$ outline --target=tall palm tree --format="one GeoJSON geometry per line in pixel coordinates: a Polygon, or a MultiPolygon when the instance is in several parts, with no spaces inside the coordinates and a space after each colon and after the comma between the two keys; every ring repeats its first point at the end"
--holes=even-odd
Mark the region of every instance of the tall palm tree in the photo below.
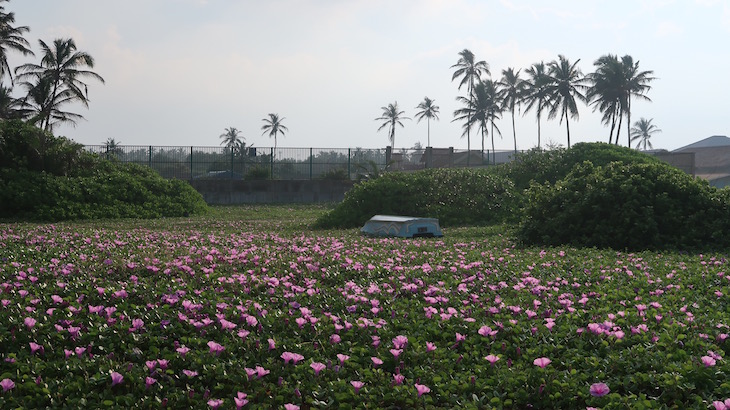
{"type": "Polygon", "coordinates": [[[431,118],[438,120],[439,107],[434,104],[435,100],[430,99],[426,96],[422,102],[415,108],[421,110],[416,113],[417,124],[424,118],[428,119],[427,120],[428,129],[427,140],[427,146],[431,148],[430,139],[430,122],[431,118]]]}
{"type": "Polygon", "coordinates": [[[277,148],[277,140],[278,134],[285,135],[285,131],[288,131],[288,128],[281,122],[286,118],[282,117],[279,117],[279,115],[274,113],[269,113],[269,118],[263,118],[262,120],[265,124],[260,128],[264,131],[261,135],[266,135],[268,132],[269,138],[274,137],[274,155],[277,148]]]}
{"type": "Polygon", "coordinates": [[[457,101],[462,103],[464,107],[454,111],[454,121],[465,120],[463,136],[468,135],[468,131],[472,126],[476,125],[480,133],[482,142],[482,152],[484,152],[484,140],[489,133],[490,125],[492,129],[492,151],[494,154],[494,128],[502,135],[495,123],[496,118],[500,115],[500,107],[495,85],[492,80],[481,80],[475,84],[471,94],[469,98],[461,96],[457,97],[457,101]]]}
{"type": "Polygon", "coordinates": [[[535,108],[538,126],[538,142],[537,146],[540,150],[541,142],[541,115],[543,111],[551,106],[550,96],[548,87],[551,80],[547,72],[544,62],[534,63],[534,64],[525,71],[529,78],[526,81],[526,89],[524,99],[526,106],[524,113],[528,112],[533,108],[535,108]]]}
{"type": "MultiPolygon", "coordinates": [[[[50,46],[41,40],[39,40],[42,51],[42,58],[40,64],[26,64],[16,67],[15,71],[18,79],[26,80],[31,79],[39,86],[48,87],[48,98],[43,102],[38,120],[39,127],[47,131],[52,131],[52,124],[60,122],[70,122],[75,125],[75,121],[67,116],[58,116],[53,113],[60,111],[59,106],[78,101],[88,108],[88,86],[82,79],[90,78],[104,83],[104,79],[96,73],[83,68],[93,68],[94,60],[92,56],[85,52],[78,51],[74,39],[55,39],[50,46]]],[[[83,117],[75,113],[72,117],[76,119],[83,117]]],[[[25,84],[34,84],[30,80],[25,84]]]]}
{"type": "Polygon", "coordinates": [[[224,133],[219,136],[222,140],[221,145],[225,145],[226,148],[234,148],[241,140],[241,131],[234,127],[225,128],[224,133]]]}
{"type": "Polygon", "coordinates": [[[45,77],[40,74],[36,74],[32,76],[23,76],[24,80],[18,84],[26,90],[26,95],[20,101],[20,113],[28,122],[48,131],[52,132],[56,125],[63,123],[68,123],[74,126],[84,117],[79,114],[61,110],[62,106],[73,102],[77,99],[70,90],[64,90],[52,96],[54,87],[51,77],[45,77]]]}
{"type": "Polygon", "coordinates": [[[633,97],[647,101],[652,100],[644,94],[652,88],[647,84],[655,79],[652,75],[654,71],[639,71],[639,61],[634,62],[632,56],[626,55],[621,58],[624,76],[626,83],[626,106],[624,111],[627,117],[627,136],[628,146],[631,147],[631,130],[629,126],[631,122],[631,100],[633,97]]]}
{"type": "Polygon", "coordinates": [[[379,117],[374,120],[383,122],[378,129],[378,131],[384,128],[388,127],[388,134],[391,146],[394,150],[395,146],[395,131],[396,125],[404,126],[402,120],[411,118],[404,116],[405,112],[400,110],[397,101],[392,104],[381,108],[383,111],[380,118],[379,117]]]}
{"type": "Polygon", "coordinates": [[[653,147],[650,141],[652,135],[662,131],[656,125],[652,124],[653,119],[640,118],[639,121],[635,122],[631,130],[631,141],[637,141],[637,149],[643,145],[643,150],[646,150],[647,148],[652,149],[653,147]]]}
{"type": "Polygon", "coordinates": [[[565,119],[566,124],[567,140],[567,147],[570,148],[570,140],[569,117],[576,119],[579,117],[576,99],[586,102],[586,98],[579,90],[585,88],[583,84],[585,80],[581,71],[577,66],[580,59],[571,64],[569,60],[560,54],[558,61],[552,61],[549,65],[549,73],[551,81],[548,87],[550,96],[553,103],[550,108],[548,118],[555,118],[560,111],[560,123],[565,119]]]}
{"type": "MultiPolygon", "coordinates": [[[[11,71],[7,60],[9,51],[16,51],[26,56],[33,55],[28,42],[22,35],[30,31],[29,27],[25,26],[14,27],[15,20],[15,16],[13,12],[5,13],[4,6],[0,5],[0,79],[7,74],[10,78],[12,84],[13,80],[11,71]]],[[[0,3],[6,2],[10,0],[0,0],[0,3]]]]}
{"type": "MultiPolygon", "coordinates": [[[[465,49],[458,53],[460,57],[456,64],[455,64],[450,67],[456,69],[452,76],[452,81],[461,77],[458,89],[460,90],[463,85],[467,85],[467,95],[471,97],[475,82],[479,80],[483,74],[490,75],[489,66],[485,61],[475,61],[475,56],[470,50],[465,49]]],[[[467,117],[467,124],[466,129],[468,150],[470,150],[470,140],[471,118],[467,117]]]]}
{"type": "Polygon", "coordinates": [[[599,57],[594,63],[595,71],[585,76],[590,85],[586,92],[586,97],[592,106],[594,112],[597,108],[602,114],[602,122],[607,125],[611,124],[608,141],[610,145],[613,141],[613,134],[617,122],[620,118],[622,110],[624,104],[622,100],[623,77],[621,64],[616,55],[609,54],[599,57]]]}
{"type": "Polygon", "coordinates": [[[11,95],[12,91],[11,88],[0,85],[0,120],[20,118],[22,117],[22,106],[21,101],[15,98],[11,95]]]}
{"type": "Polygon", "coordinates": [[[513,68],[508,68],[502,71],[502,76],[501,81],[497,82],[499,97],[501,100],[504,108],[508,109],[511,113],[515,154],[517,151],[517,144],[515,124],[515,109],[521,104],[526,88],[526,82],[520,78],[520,69],[515,72],[513,68]]]}

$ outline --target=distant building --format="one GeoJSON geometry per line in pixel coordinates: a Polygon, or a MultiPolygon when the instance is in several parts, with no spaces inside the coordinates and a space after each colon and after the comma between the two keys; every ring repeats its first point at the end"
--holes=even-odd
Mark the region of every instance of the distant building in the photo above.
{"type": "Polygon", "coordinates": [[[694,155],[694,171],[692,174],[700,178],[708,180],[711,185],[719,188],[730,186],[730,139],[726,136],[713,136],[677,149],[671,152],[672,155],[694,155]]]}

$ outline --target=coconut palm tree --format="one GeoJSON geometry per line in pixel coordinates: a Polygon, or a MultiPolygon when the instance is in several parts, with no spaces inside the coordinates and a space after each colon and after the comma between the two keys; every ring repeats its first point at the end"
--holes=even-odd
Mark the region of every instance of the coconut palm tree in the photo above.
{"type": "MultiPolygon", "coordinates": [[[[490,75],[489,66],[485,61],[475,61],[475,56],[470,50],[465,49],[458,53],[460,57],[456,64],[455,64],[450,67],[456,69],[452,76],[452,81],[458,78],[461,78],[458,89],[460,90],[463,85],[467,85],[467,95],[471,97],[475,82],[479,80],[483,74],[490,75]]],[[[466,127],[468,151],[470,149],[470,141],[471,117],[466,117],[466,127]]]]}
{"type": "Polygon", "coordinates": [[[631,141],[637,141],[637,149],[643,145],[643,150],[652,149],[653,147],[650,140],[653,134],[661,132],[661,130],[656,125],[652,124],[653,119],[640,118],[638,121],[636,121],[631,129],[631,141]]]}
{"type": "Polygon", "coordinates": [[[495,122],[501,111],[495,85],[492,80],[481,80],[475,84],[471,94],[468,98],[461,96],[457,97],[457,101],[465,106],[454,111],[454,121],[467,120],[463,126],[464,130],[462,136],[468,135],[468,131],[472,126],[477,125],[482,141],[482,152],[484,152],[484,141],[486,136],[489,135],[489,128],[492,127],[492,150],[494,154],[494,128],[501,134],[495,122]]]}
{"type": "MultiPolygon", "coordinates": [[[[0,5],[0,79],[7,74],[10,78],[12,84],[13,80],[11,71],[7,60],[9,51],[16,51],[26,56],[33,55],[28,42],[22,35],[30,31],[29,27],[25,26],[14,27],[15,20],[15,16],[13,12],[5,13],[4,6],[0,5]]],[[[0,0],[0,3],[6,2],[9,0],[0,0]]]]}
{"type": "Polygon", "coordinates": [[[541,142],[541,114],[545,109],[550,107],[551,103],[549,91],[548,87],[551,80],[547,72],[544,62],[534,63],[534,64],[525,71],[528,77],[526,81],[526,91],[523,99],[526,105],[524,113],[525,114],[535,107],[538,127],[538,141],[537,146],[540,150],[541,142]]]}
{"type": "Polygon", "coordinates": [[[221,145],[225,145],[226,148],[234,148],[241,140],[241,131],[234,127],[225,128],[224,133],[219,136],[222,140],[221,145]]]}
{"type": "Polygon", "coordinates": [[[599,57],[594,63],[595,71],[586,76],[587,81],[590,85],[586,92],[586,98],[593,107],[593,111],[598,110],[602,113],[602,122],[608,126],[610,123],[609,144],[613,143],[613,134],[617,121],[619,121],[624,103],[622,100],[623,78],[621,64],[616,55],[609,54],[599,57]]]}
{"type": "Polygon", "coordinates": [[[648,101],[652,100],[644,94],[652,88],[647,84],[655,79],[652,75],[654,71],[639,71],[639,61],[634,62],[632,56],[626,55],[621,58],[625,82],[627,86],[625,98],[626,100],[625,113],[627,117],[627,136],[628,146],[631,147],[631,129],[628,127],[631,122],[631,102],[632,98],[636,98],[648,101]]]}
{"type": "Polygon", "coordinates": [[[581,93],[581,89],[586,88],[583,84],[585,80],[581,71],[577,66],[580,59],[571,64],[569,60],[562,55],[559,55],[559,60],[550,62],[548,71],[551,79],[550,83],[548,87],[548,92],[553,103],[549,109],[548,118],[555,118],[560,111],[560,123],[565,119],[566,124],[567,140],[567,147],[570,148],[570,138],[569,117],[576,119],[579,117],[576,98],[580,101],[586,101],[586,97],[581,93]]]}
{"type": "Polygon", "coordinates": [[[439,107],[434,104],[435,100],[430,99],[426,96],[422,102],[415,108],[421,110],[416,113],[417,124],[424,118],[428,119],[427,120],[428,129],[427,140],[427,146],[431,148],[430,139],[430,120],[433,118],[438,120],[439,107]]]}
{"type": "Polygon", "coordinates": [[[53,95],[54,84],[51,78],[38,74],[31,76],[23,76],[24,80],[18,85],[26,90],[26,95],[20,100],[20,115],[30,123],[35,125],[42,129],[52,132],[56,125],[63,123],[67,123],[74,126],[84,117],[79,114],[60,110],[62,106],[73,102],[77,99],[70,90],[63,90],[59,93],[53,95]]]}
{"type": "Polygon", "coordinates": [[[12,96],[12,90],[11,88],[0,85],[0,120],[22,118],[22,102],[12,96]]]}
{"type": "Polygon", "coordinates": [[[285,125],[282,124],[284,117],[279,117],[279,115],[274,113],[269,113],[269,118],[263,118],[262,120],[265,124],[260,128],[264,131],[261,135],[266,135],[268,132],[269,138],[274,137],[274,153],[276,152],[277,144],[277,138],[280,133],[283,137],[288,129],[285,125]]]}
{"type": "MultiPolygon", "coordinates": [[[[15,71],[18,79],[24,80],[26,85],[42,86],[47,97],[44,101],[35,101],[36,104],[41,103],[40,110],[37,120],[39,127],[47,131],[52,131],[53,124],[61,122],[69,122],[75,125],[75,120],[83,117],[77,114],[69,115],[57,115],[60,111],[60,106],[74,102],[79,102],[88,108],[88,86],[82,79],[90,78],[104,83],[104,79],[96,73],[82,68],[93,68],[94,60],[91,55],[85,52],[78,51],[74,39],[55,39],[51,45],[39,40],[42,52],[42,58],[40,64],[26,64],[16,67],[15,71]]],[[[29,93],[33,92],[32,88],[29,93]]]]}
{"type": "Polygon", "coordinates": [[[502,71],[502,79],[497,84],[498,90],[498,95],[504,107],[510,111],[511,115],[515,154],[517,151],[517,144],[515,124],[515,109],[521,104],[526,88],[526,82],[520,78],[520,69],[515,72],[513,68],[508,68],[502,71]]]}
{"type": "Polygon", "coordinates": [[[390,143],[392,148],[395,148],[395,129],[397,124],[404,128],[403,120],[411,118],[404,116],[405,112],[400,110],[397,101],[392,104],[381,108],[383,111],[380,117],[374,119],[377,121],[383,121],[377,131],[379,131],[384,128],[388,127],[388,132],[390,143]]]}

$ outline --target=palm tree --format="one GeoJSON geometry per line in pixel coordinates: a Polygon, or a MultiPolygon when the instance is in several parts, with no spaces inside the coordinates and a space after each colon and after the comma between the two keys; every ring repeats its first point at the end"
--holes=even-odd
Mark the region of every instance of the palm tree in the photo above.
{"type": "Polygon", "coordinates": [[[652,119],[639,118],[639,121],[635,122],[633,127],[631,129],[631,141],[638,141],[637,149],[643,145],[643,150],[646,150],[647,148],[652,149],[653,147],[650,141],[652,135],[661,131],[656,125],[652,124],[652,119]]]}
{"type": "Polygon", "coordinates": [[[498,95],[504,107],[511,112],[514,144],[515,153],[517,153],[517,145],[515,125],[515,108],[521,104],[527,83],[519,77],[520,73],[520,69],[515,72],[513,68],[508,68],[502,71],[502,79],[497,84],[499,91],[498,95]]]}
{"type": "Polygon", "coordinates": [[[476,83],[469,98],[461,96],[457,97],[457,101],[462,103],[464,107],[454,111],[454,121],[465,120],[463,136],[468,135],[468,131],[473,125],[477,124],[482,140],[482,152],[484,152],[484,142],[485,136],[489,134],[488,128],[491,124],[492,132],[492,150],[494,154],[494,127],[501,133],[494,123],[500,112],[499,101],[493,80],[482,80],[476,83]]]}
{"type": "MultiPolygon", "coordinates": [[[[482,74],[490,75],[489,66],[485,61],[481,61],[475,62],[475,56],[470,50],[465,49],[458,53],[460,57],[456,64],[455,64],[450,67],[456,69],[452,76],[452,81],[460,77],[462,78],[458,86],[459,91],[464,84],[468,85],[467,94],[471,98],[475,82],[481,78],[482,74]]],[[[467,117],[467,124],[466,129],[468,150],[470,150],[470,140],[471,118],[467,117]]]]}
{"type": "Polygon", "coordinates": [[[80,114],[60,110],[60,107],[66,104],[75,101],[75,97],[71,91],[67,90],[63,90],[59,93],[53,96],[53,83],[51,78],[38,74],[31,76],[24,76],[25,81],[18,84],[26,90],[26,96],[20,100],[20,115],[30,123],[35,125],[42,129],[47,128],[51,133],[57,124],[64,123],[68,123],[75,126],[78,120],[84,119],[80,114]]]}
{"type": "Polygon", "coordinates": [[[569,116],[577,120],[579,116],[576,102],[576,98],[581,101],[586,101],[586,97],[578,90],[584,88],[583,83],[585,80],[581,71],[577,66],[580,59],[571,64],[569,60],[560,54],[558,61],[552,61],[549,65],[549,73],[551,80],[548,89],[553,103],[549,111],[549,118],[555,118],[560,110],[560,123],[565,119],[567,135],[567,147],[570,148],[570,139],[569,116]]]}
{"type": "Polygon", "coordinates": [[[118,157],[122,152],[121,146],[121,142],[118,142],[114,140],[116,139],[110,137],[104,143],[104,144],[106,148],[107,157],[111,156],[118,157]]]}
{"type": "Polygon", "coordinates": [[[0,85],[0,120],[13,119],[22,117],[22,106],[21,101],[18,100],[11,95],[12,91],[11,88],[0,85]]]}
{"type": "Polygon", "coordinates": [[[404,116],[405,112],[399,110],[397,100],[396,102],[385,107],[380,107],[383,111],[380,117],[374,119],[377,121],[383,121],[377,131],[379,131],[387,126],[390,143],[392,148],[395,148],[395,129],[396,125],[404,126],[402,120],[411,118],[404,116]]]}
{"type": "MultiPolygon", "coordinates": [[[[8,51],[16,51],[26,56],[34,54],[29,48],[31,46],[23,36],[24,33],[29,32],[30,28],[26,26],[12,27],[15,22],[15,17],[13,12],[5,13],[4,6],[0,6],[0,80],[6,74],[9,76],[12,84],[13,80],[11,71],[7,61],[8,55],[8,51]]],[[[10,1],[8,0],[0,0],[0,3],[10,1]]]]}
{"type": "Polygon", "coordinates": [[[226,148],[235,148],[237,144],[241,141],[241,136],[240,138],[241,131],[240,131],[234,127],[229,127],[224,130],[225,132],[218,137],[222,139],[221,145],[225,145],[226,148]]]}
{"type": "Polygon", "coordinates": [[[282,117],[280,118],[278,114],[273,113],[269,113],[269,118],[263,118],[262,120],[265,124],[260,128],[264,131],[261,135],[266,135],[268,132],[269,138],[274,137],[274,153],[276,152],[277,144],[277,138],[278,134],[285,135],[285,131],[288,131],[288,128],[281,123],[286,118],[282,117]]]}
{"type": "Polygon", "coordinates": [[[644,94],[652,88],[647,84],[655,79],[652,75],[654,71],[639,71],[639,61],[634,62],[632,56],[626,55],[622,57],[622,63],[625,81],[627,86],[626,91],[626,104],[625,111],[627,118],[627,138],[629,149],[631,145],[631,132],[629,125],[631,122],[631,99],[634,97],[648,101],[652,100],[644,94]]]}
{"type": "Polygon", "coordinates": [[[544,109],[549,107],[551,104],[548,86],[551,80],[547,73],[545,65],[542,61],[533,65],[525,71],[529,78],[526,82],[526,89],[524,99],[526,105],[525,114],[534,107],[536,112],[538,127],[538,142],[537,146],[540,150],[541,142],[541,115],[544,109]]]}
{"type": "MultiPolygon", "coordinates": [[[[41,129],[52,131],[53,124],[60,122],[70,122],[75,125],[75,119],[84,118],[78,114],[68,115],[58,115],[60,106],[74,102],[80,102],[88,108],[88,86],[82,79],[89,78],[97,80],[104,84],[104,79],[95,72],[79,68],[93,68],[94,60],[88,53],[78,51],[74,39],[55,39],[51,46],[39,39],[43,55],[40,64],[24,64],[15,69],[18,79],[26,80],[25,85],[42,86],[47,97],[44,101],[35,101],[36,104],[42,103],[37,120],[41,129]]],[[[33,92],[32,88],[29,93],[33,92]]]]}
{"type": "Polygon", "coordinates": [[[430,122],[431,118],[438,120],[439,107],[434,104],[435,100],[433,100],[425,96],[424,99],[416,108],[422,110],[416,113],[417,123],[421,121],[423,118],[427,118],[428,132],[427,146],[431,148],[430,139],[430,122]]]}

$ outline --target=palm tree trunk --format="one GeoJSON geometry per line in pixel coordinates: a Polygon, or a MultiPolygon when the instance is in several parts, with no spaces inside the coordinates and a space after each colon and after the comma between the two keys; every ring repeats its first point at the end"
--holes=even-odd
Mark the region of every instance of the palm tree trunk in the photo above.
{"type": "Polygon", "coordinates": [[[616,113],[615,111],[614,111],[611,116],[611,127],[609,135],[609,142],[608,140],[609,145],[612,144],[613,132],[615,127],[616,121],[616,117],[615,119],[616,113]]]}
{"type": "Polygon", "coordinates": [[[430,141],[430,117],[428,117],[427,120],[427,146],[429,147],[431,146],[430,141]]]}
{"type": "MultiPolygon", "coordinates": [[[[630,107],[630,95],[627,101],[627,125],[626,123],[627,129],[627,134],[628,148],[631,148],[630,127],[631,122],[630,119],[631,114],[630,107]]],[[[646,150],[646,144],[643,149],[646,150]]]]}
{"type": "Polygon", "coordinates": [[[538,129],[538,150],[540,150],[541,144],[541,136],[540,117],[540,112],[539,110],[537,115],[538,129]]]}
{"type": "Polygon", "coordinates": [[[491,126],[491,134],[492,152],[492,156],[493,162],[492,160],[492,165],[496,165],[496,155],[494,141],[494,119],[492,119],[491,126]]]}
{"type": "Polygon", "coordinates": [[[567,141],[568,147],[569,149],[571,145],[570,142],[570,136],[569,121],[567,113],[567,106],[564,106],[564,114],[566,121],[567,141]]]}
{"type": "Polygon", "coordinates": [[[618,125],[616,131],[616,138],[615,145],[619,146],[619,140],[621,125],[623,116],[619,111],[619,116],[618,125]]]}
{"type": "Polygon", "coordinates": [[[512,108],[512,119],[513,135],[515,151],[515,155],[517,152],[517,144],[516,135],[515,124],[514,109],[514,105],[512,108]]]}

